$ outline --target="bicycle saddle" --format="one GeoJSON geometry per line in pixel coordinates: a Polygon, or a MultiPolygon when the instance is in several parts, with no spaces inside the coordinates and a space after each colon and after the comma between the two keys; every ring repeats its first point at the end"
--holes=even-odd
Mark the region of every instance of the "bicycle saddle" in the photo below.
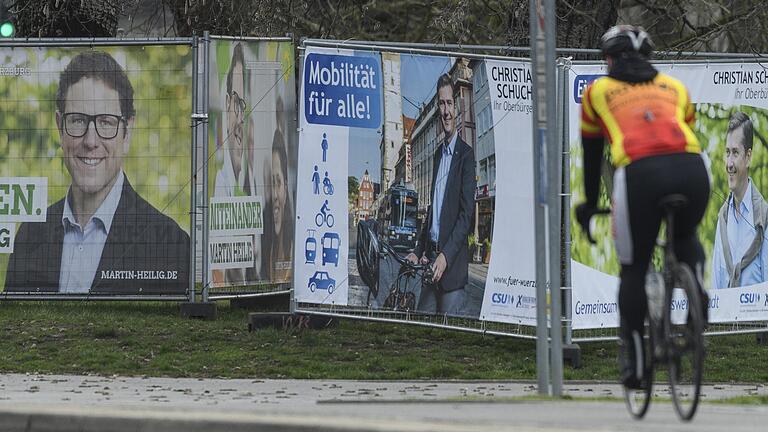
{"type": "Polygon", "coordinates": [[[678,194],[670,194],[663,197],[659,200],[659,206],[666,210],[674,211],[684,207],[688,204],[688,199],[684,195],[678,194]]]}

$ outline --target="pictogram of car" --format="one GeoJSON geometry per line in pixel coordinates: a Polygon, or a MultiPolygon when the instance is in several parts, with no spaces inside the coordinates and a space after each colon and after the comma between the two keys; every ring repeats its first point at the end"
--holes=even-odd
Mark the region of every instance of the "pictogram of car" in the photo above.
{"type": "Polygon", "coordinates": [[[334,290],[336,281],[328,275],[328,273],[324,271],[316,271],[313,276],[309,279],[308,286],[311,292],[315,292],[318,289],[327,290],[330,295],[334,290]]]}

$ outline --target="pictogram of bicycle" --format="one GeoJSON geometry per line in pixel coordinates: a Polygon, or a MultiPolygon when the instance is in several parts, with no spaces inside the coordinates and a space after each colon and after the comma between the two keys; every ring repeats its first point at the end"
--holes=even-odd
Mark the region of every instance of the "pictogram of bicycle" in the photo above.
{"type": "Polygon", "coordinates": [[[325,223],[329,228],[334,226],[334,218],[332,214],[330,214],[330,209],[328,206],[328,200],[325,200],[323,205],[320,210],[316,215],[315,221],[317,226],[320,227],[325,223]]]}

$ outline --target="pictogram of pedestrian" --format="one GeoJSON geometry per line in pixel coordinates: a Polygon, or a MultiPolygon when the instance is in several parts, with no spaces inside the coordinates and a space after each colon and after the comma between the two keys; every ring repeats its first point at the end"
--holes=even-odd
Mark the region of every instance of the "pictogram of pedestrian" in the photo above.
{"type": "Polygon", "coordinates": [[[314,167],[314,172],[312,176],[313,188],[313,190],[314,194],[318,195],[320,194],[320,190],[319,186],[320,182],[320,177],[318,171],[318,167],[316,164],[314,167]]]}
{"type": "Polygon", "coordinates": [[[323,152],[322,161],[326,163],[327,158],[328,142],[326,135],[326,133],[323,133],[323,139],[321,143],[322,150],[323,152]]]}

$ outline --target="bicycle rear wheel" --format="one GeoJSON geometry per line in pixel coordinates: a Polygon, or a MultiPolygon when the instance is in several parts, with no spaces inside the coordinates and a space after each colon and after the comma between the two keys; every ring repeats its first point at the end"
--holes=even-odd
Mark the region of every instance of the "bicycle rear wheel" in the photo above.
{"type": "Polygon", "coordinates": [[[687,265],[679,262],[675,276],[676,286],[682,290],[688,305],[688,312],[681,323],[670,323],[666,337],[669,344],[668,351],[668,369],[670,388],[674,405],[679,417],[685,421],[691,420],[696,411],[700,396],[700,389],[703,372],[704,354],[703,321],[701,299],[692,271],[687,265]]]}
{"type": "Polygon", "coordinates": [[[648,339],[645,344],[644,356],[645,360],[645,367],[643,387],[639,389],[631,389],[624,386],[624,397],[627,408],[631,415],[636,419],[642,419],[649,408],[652,395],[653,380],[654,376],[655,362],[653,354],[655,343],[653,325],[652,321],[648,327],[648,339]]]}

